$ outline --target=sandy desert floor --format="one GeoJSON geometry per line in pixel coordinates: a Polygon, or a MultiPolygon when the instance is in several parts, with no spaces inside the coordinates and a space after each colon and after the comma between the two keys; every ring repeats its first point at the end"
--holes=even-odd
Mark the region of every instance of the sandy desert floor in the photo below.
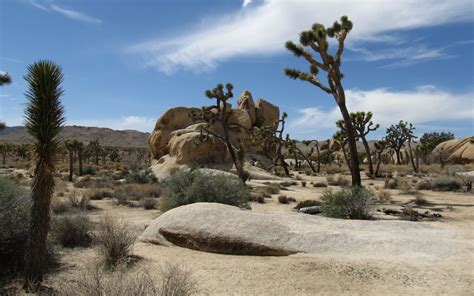
{"type": "MultiPolygon", "coordinates": [[[[442,213],[443,217],[440,221],[418,222],[405,221],[407,229],[421,223],[426,223],[435,228],[452,232],[455,240],[464,246],[448,257],[438,260],[423,260],[423,258],[401,259],[380,256],[381,252],[390,252],[390,247],[377,253],[373,258],[365,256],[337,256],[325,254],[298,254],[280,257],[237,256],[208,253],[177,247],[167,247],[137,242],[134,248],[134,254],[144,258],[137,264],[153,274],[158,273],[161,267],[168,262],[177,263],[191,270],[199,285],[201,295],[396,295],[436,295],[440,294],[459,295],[474,295],[474,194],[464,193],[422,191],[423,196],[430,202],[425,208],[442,213]]],[[[160,215],[160,210],[147,210],[114,205],[110,199],[91,202],[100,209],[88,213],[93,220],[97,220],[103,215],[109,215],[120,218],[134,227],[138,234],[142,232],[148,224],[160,215]]],[[[59,272],[51,275],[49,280],[53,282],[58,278],[72,278],[95,261],[97,255],[93,248],[60,249],[62,266],[59,272]]],[[[299,200],[318,199],[325,188],[302,187],[300,181],[295,185],[274,195],[263,204],[252,202],[252,210],[261,212],[292,211],[295,204],[280,204],[277,198],[278,194],[285,194],[299,200]]],[[[395,208],[415,197],[399,194],[398,190],[390,190],[392,194],[392,204],[377,206],[386,208],[391,207],[395,208]]],[[[364,180],[366,187],[383,188],[383,180],[364,180]]],[[[307,183],[325,178],[300,175],[307,183]]],[[[426,241],[426,249],[436,241],[438,237],[428,237],[426,241]]],[[[256,186],[262,185],[264,181],[252,181],[249,185],[256,186]]],[[[349,242],[345,248],[352,251],[349,242]]]]}

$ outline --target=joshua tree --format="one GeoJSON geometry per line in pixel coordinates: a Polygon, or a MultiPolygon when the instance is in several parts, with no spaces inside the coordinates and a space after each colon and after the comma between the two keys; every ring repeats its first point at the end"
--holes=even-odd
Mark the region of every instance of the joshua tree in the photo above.
{"type": "Polygon", "coordinates": [[[68,179],[70,183],[71,182],[73,181],[74,161],[74,157],[76,149],[76,144],[74,140],[67,140],[64,142],[64,146],[68,152],[69,158],[69,175],[68,179]]]}
{"type": "Polygon", "coordinates": [[[295,162],[295,169],[298,170],[300,166],[299,163],[298,155],[296,147],[296,140],[292,140],[289,138],[289,134],[287,134],[286,137],[284,146],[288,151],[289,155],[293,157],[295,162]]]}
{"type": "Polygon", "coordinates": [[[351,163],[347,154],[346,147],[348,141],[347,136],[344,130],[340,129],[342,130],[337,131],[332,137],[334,142],[340,146],[343,153],[344,158],[346,163],[350,170],[351,168],[351,163]]]}
{"type": "Polygon", "coordinates": [[[408,136],[405,131],[405,127],[406,123],[405,124],[402,120],[397,124],[393,124],[388,128],[387,128],[385,140],[387,141],[388,148],[389,147],[395,151],[396,155],[397,164],[401,166],[401,156],[400,152],[403,147],[405,142],[408,140],[408,136]]]}
{"type": "Polygon", "coordinates": [[[109,155],[109,159],[113,162],[120,162],[120,156],[117,149],[115,148],[113,148],[110,153],[109,155]]]}
{"type": "MultiPolygon", "coordinates": [[[[413,132],[416,128],[410,123],[404,122],[406,123],[401,124],[403,122],[400,122],[403,133],[404,133],[407,139],[408,149],[408,153],[413,169],[415,173],[418,173],[418,164],[417,166],[418,160],[416,164],[414,158],[414,157],[411,145],[412,141],[414,143],[416,142],[414,141],[417,137],[415,136],[413,132]]],[[[417,154],[418,156],[418,152],[416,152],[417,154]]]]}
{"type": "Polygon", "coordinates": [[[101,153],[101,152],[103,149],[98,139],[94,140],[91,140],[89,143],[88,148],[91,152],[94,157],[94,161],[95,165],[99,166],[99,156],[101,153]]]}
{"type": "MultiPolygon", "coordinates": [[[[295,155],[300,155],[307,163],[312,171],[313,172],[321,172],[319,171],[319,167],[318,165],[318,170],[316,170],[312,162],[311,157],[314,152],[314,147],[310,147],[312,148],[306,153],[305,153],[296,145],[296,141],[290,139],[288,133],[287,135],[286,142],[290,143],[289,147],[289,151],[294,151],[295,155]]],[[[310,145],[312,141],[303,141],[302,143],[307,146],[309,146],[310,145]]],[[[318,157],[319,155],[319,148],[318,150],[318,157]]]]}
{"type": "Polygon", "coordinates": [[[61,68],[50,61],[40,61],[28,66],[25,79],[29,88],[25,94],[28,101],[25,112],[25,125],[28,132],[35,140],[34,147],[36,158],[36,166],[34,172],[34,178],[32,186],[32,198],[31,217],[25,266],[25,276],[27,284],[34,287],[42,281],[45,270],[48,265],[48,252],[46,242],[50,224],[50,204],[55,185],[53,175],[55,171],[56,153],[59,146],[58,135],[64,123],[64,109],[60,100],[63,90],[61,86],[63,79],[61,68]]]}
{"type": "Polygon", "coordinates": [[[374,177],[374,173],[371,153],[369,145],[367,141],[366,137],[369,132],[377,130],[380,126],[379,124],[375,124],[371,120],[373,115],[372,112],[364,113],[366,112],[358,112],[354,113],[350,113],[353,125],[357,135],[361,140],[364,146],[368,163],[369,175],[372,179],[374,177]]]}
{"type": "Polygon", "coordinates": [[[346,16],[342,16],[341,23],[335,21],[332,27],[326,28],[322,25],[317,23],[313,25],[311,30],[300,33],[300,45],[297,45],[290,41],[286,42],[286,48],[298,57],[302,57],[311,65],[308,73],[298,70],[289,68],[285,69],[285,74],[291,78],[306,81],[314,85],[329,94],[333,96],[339,108],[345,123],[347,131],[347,137],[351,158],[351,164],[352,186],[361,186],[361,180],[359,168],[359,161],[357,153],[356,140],[356,134],[351,119],[350,114],[346,106],[346,101],[344,89],[342,83],[343,75],[340,69],[345,40],[354,25],[346,16]],[[333,55],[329,53],[328,37],[336,39],[338,44],[336,53],[333,55]],[[320,70],[327,72],[327,77],[328,85],[326,85],[316,76],[320,70]],[[308,46],[316,54],[320,56],[320,61],[316,60],[310,52],[308,46]]]}
{"type": "MultiPolygon", "coordinates": [[[[248,174],[244,171],[243,162],[244,151],[242,145],[233,145],[230,135],[230,130],[234,128],[242,128],[240,125],[230,122],[230,117],[232,113],[231,109],[228,105],[227,101],[233,97],[233,84],[227,83],[225,92],[223,84],[218,84],[213,90],[206,90],[205,95],[210,99],[216,99],[216,106],[203,107],[200,114],[193,114],[194,120],[203,120],[207,122],[208,127],[202,127],[201,132],[205,131],[209,136],[209,134],[218,139],[222,140],[225,144],[233,162],[240,179],[245,182],[248,178],[248,174]],[[211,124],[215,124],[216,122],[222,130],[222,133],[216,132],[210,129],[211,124]]],[[[203,135],[202,139],[207,139],[207,137],[203,135]]]]}
{"type": "Polygon", "coordinates": [[[288,165],[285,161],[282,151],[282,149],[285,144],[285,139],[284,141],[283,136],[285,125],[285,121],[288,115],[285,111],[282,115],[281,119],[278,120],[278,122],[277,126],[280,126],[280,129],[275,131],[275,132],[276,151],[273,166],[276,173],[277,171],[277,167],[280,166],[284,169],[286,175],[290,177],[290,171],[289,173],[288,165]]]}
{"type": "MultiPolygon", "coordinates": [[[[11,83],[11,78],[9,74],[7,73],[3,73],[5,74],[0,74],[0,86],[6,85],[11,83]]],[[[0,121],[0,130],[4,129],[6,126],[6,124],[2,121],[0,121]]]]}
{"type": "Polygon", "coordinates": [[[375,176],[377,176],[379,175],[379,171],[382,160],[382,155],[385,150],[387,147],[387,142],[383,139],[381,140],[374,143],[374,144],[377,157],[377,163],[375,172],[375,176]]]}
{"type": "Polygon", "coordinates": [[[6,85],[11,83],[12,81],[10,75],[7,73],[3,73],[5,74],[0,74],[0,86],[6,85]]]}
{"type": "Polygon", "coordinates": [[[3,165],[6,165],[6,158],[13,150],[14,149],[14,145],[10,143],[6,142],[5,142],[1,144],[0,145],[0,152],[2,155],[2,161],[3,165]]]}
{"type": "Polygon", "coordinates": [[[84,143],[80,141],[76,141],[76,145],[75,146],[77,154],[78,164],[79,176],[82,176],[83,174],[83,153],[85,149],[85,147],[84,143]]]}

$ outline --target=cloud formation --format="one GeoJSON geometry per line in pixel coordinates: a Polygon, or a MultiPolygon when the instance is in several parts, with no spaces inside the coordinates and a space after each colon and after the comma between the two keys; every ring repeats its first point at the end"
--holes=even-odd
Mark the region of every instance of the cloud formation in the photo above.
{"type": "Polygon", "coordinates": [[[65,17],[70,19],[88,23],[95,24],[101,24],[102,20],[85,14],[76,10],[69,9],[50,3],[43,4],[38,2],[34,0],[30,0],[30,4],[35,7],[44,11],[53,12],[58,13],[65,17]]]}
{"type": "MultiPolygon", "coordinates": [[[[431,85],[425,85],[409,91],[393,91],[383,88],[371,90],[346,90],[346,96],[348,109],[352,112],[358,111],[373,112],[373,121],[380,124],[383,129],[394,123],[402,120],[427,127],[436,122],[459,121],[473,120],[474,116],[474,92],[470,92],[459,94],[452,93],[442,90],[431,85]]],[[[332,133],[336,130],[335,121],[341,118],[340,112],[338,108],[334,107],[328,110],[318,107],[299,109],[299,117],[289,122],[289,129],[297,133],[303,129],[308,133],[323,133],[328,134],[332,133]]]]}
{"type": "MultiPolygon", "coordinates": [[[[433,0],[419,1],[415,0],[393,1],[355,1],[347,0],[319,1],[301,0],[297,1],[275,0],[267,0],[257,5],[248,5],[251,1],[243,1],[245,8],[233,13],[211,18],[213,20],[189,32],[174,34],[171,38],[149,40],[132,45],[128,51],[143,56],[146,66],[153,67],[165,73],[171,73],[180,69],[198,71],[215,68],[221,62],[237,56],[248,55],[265,55],[283,52],[284,42],[290,39],[296,40],[299,32],[310,27],[316,20],[327,25],[331,25],[337,16],[348,15],[355,24],[349,40],[353,43],[362,41],[393,42],[395,38],[390,34],[398,30],[406,30],[468,20],[472,20],[472,3],[464,0],[433,0]]],[[[434,51],[424,57],[418,52],[418,59],[437,57],[441,53],[434,51]]],[[[410,49],[416,52],[423,49],[410,49]]]]}

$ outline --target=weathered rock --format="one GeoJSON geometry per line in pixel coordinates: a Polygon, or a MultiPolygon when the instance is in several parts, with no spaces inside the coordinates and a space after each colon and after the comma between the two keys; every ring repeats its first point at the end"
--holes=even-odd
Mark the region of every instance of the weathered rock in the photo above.
{"type": "Polygon", "coordinates": [[[322,206],[312,206],[308,207],[304,207],[299,209],[298,212],[299,212],[307,214],[315,215],[316,214],[320,214],[322,212],[321,207],[322,206]]]}
{"type": "Polygon", "coordinates": [[[271,126],[275,129],[278,127],[278,122],[280,115],[278,106],[274,105],[267,101],[262,99],[258,99],[256,102],[256,118],[257,116],[256,126],[260,127],[271,126]]]}
{"type": "Polygon", "coordinates": [[[252,125],[256,125],[256,109],[254,101],[250,92],[246,90],[242,94],[237,102],[237,107],[238,109],[247,111],[250,117],[252,125]]]}
{"type": "Polygon", "coordinates": [[[227,161],[227,154],[228,154],[226,145],[220,140],[210,135],[204,140],[200,140],[201,133],[192,131],[192,132],[183,133],[176,136],[172,137],[169,143],[170,149],[169,156],[176,158],[176,163],[179,164],[197,165],[202,164],[221,163],[227,161]]]}
{"type": "Polygon", "coordinates": [[[474,162],[474,137],[466,137],[468,138],[450,140],[440,143],[433,151],[432,153],[435,159],[439,160],[440,155],[445,161],[455,163],[470,163],[474,162]]]}
{"type": "Polygon", "coordinates": [[[466,247],[465,243],[456,239],[457,232],[435,225],[404,221],[350,220],[328,218],[318,215],[304,215],[294,212],[267,213],[241,209],[237,207],[213,203],[197,203],[176,208],[164,213],[150,224],[140,237],[141,241],[170,246],[175,245],[208,252],[239,255],[287,255],[299,252],[314,253],[323,256],[334,256],[350,258],[392,259],[404,262],[414,256],[423,260],[432,260],[441,262],[446,258],[454,255],[462,248],[466,247]],[[438,238],[426,248],[426,241],[433,237],[438,238]]]}

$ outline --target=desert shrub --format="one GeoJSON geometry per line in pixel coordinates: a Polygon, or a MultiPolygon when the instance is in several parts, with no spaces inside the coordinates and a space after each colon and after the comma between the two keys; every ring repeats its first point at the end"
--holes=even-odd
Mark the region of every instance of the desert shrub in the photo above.
{"type": "Polygon", "coordinates": [[[279,184],[284,187],[288,187],[293,186],[299,184],[295,181],[284,181],[279,184]]]}
{"type": "Polygon", "coordinates": [[[74,186],[78,188],[107,188],[111,189],[114,187],[115,183],[110,177],[106,176],[96,177],[92,177],[88,175],[81,178],[76,182],[75,182],[74,186]]]}
{"type": "Polygon", "coordinates": [[[108,216],[106,216],[100,221],[97,233],[97,235],[99,246],[98,250],[104,262],[108,266],[115,266],[120,263],[124,263],[127,258],[131,255],[132,249],[137,237],[131,228],[122,221],[119,221],[108,216]]]}
{"type": "Polygon", "coordinates": [[[165,267],[161,269],[161,273],[162,277],[161,286],[159,295],[174,296],[184,296],[197,294],[199,291],[197,281],[194,279],[190,270],[183,268],[178,265],[174,265],[167,263],[165,267]]]}
{"type": "Polygon", "coordinates": [[[199,294],[198,284],[189,270],[183,268],[178,265],[174,265],[167,263],[161,270],[161,279],[154,277],[152,273],[143,268],[138,268],[128,269],[124,266],[120,266],[111,271],[100,264],[95,264],[82,272],[73,279],[60,277],[53,282],[55,289],[55,295],[85,296],[94,295],[127,296],[131,295],[142,296],[187,296],[199,294]]]}
{"type": "Polygon", "coordinates": [[[151,169],[146,169],[144,170],[132,171],[127,175],[126,176],[126,181],[129,183],[134,183],[143,184],[150,183],[154,183],[158,182],[156,177],[153,173],[151,169]]]}
{"type": "Polygon", "coordinates": [[[113,191],[109,189],[99,188],[95,188],[93,189],[89,189],[85,192],[85,196],[91,200],[101,200],[105,198],[112,198],[113,196],[113,191]]]}
{"type": "Polygon", "coordinates": [[[313,185],[313,187],[322,187],[324,188],[328,186],[328,184],[324,182],[314,182],[313,185]]]}
{"type": "Polygon", "coordinates": [[[405,178],[400,178],[398,181],[398,188],[400,189],[400,193],[405,194],[415,194],[418,192],[417,188],[413,186],[409,179],[405,178]]]}
{"type": "Polygon", "coordinates": [[[335,193],[329,190],[324,192],[321,198],[322,202],[322,210],[323,214],[329,217],[339,218],[360,219],[369,219],[370,215],[369,211],[371,203],[373,199],[374,193],[370,190],[363,187],[355,187],[348,189],[344,189],[335,193]]]}
{"type": "Polygon", "coordinates": [[[151,209],[155,209],[156,203],[156,202],[155,198],[151,197],[147,197],[146,199],[145,197],[143,204],[144,208],[148,210],[151,209]]]}
{"type": "Polygon", "coordinates": [[[339,175],[335,178],[332,176],[328,176],[326,177],[327,181],[327,184],[333,186],[338,186],[345,187],[349,186],[350,182],[351,181],[347,178],[341,175],[339,175]]]}
{"type": "Polygon", "coordinates": [[[96,175],[97,169],[95,167],[91,166],[87,166],[83,167],[82,171],[83,175],[96,175]]]}
{"type": "Polygon", "coordinates": [[[424,196],[418,195],[417,195],[414,201],[415,201],[415,204],[420,205],[424,205],[428,204],[428,200],[423,197],[424,196]]]}
{"type": "Polygon", "coordinates": [[[300,175],[296,175],[295,179],[296,177],[296,180],[302,180],[302,177],[300,175]]]}
{"type": "Polygon", "coordinates": [[[62,214],[67,212],[70,210],[70,206],[68,202],[65,201],[59,197],[53,197],[51,201],[51,209],[54,214],[62,214]]]}
{"type": "Polygon", "coordinates": [[[31,203],[28,191],[20,187],[11,179],[4,177],[0,177],[0,278],[4,275],[9,275],[20,270],[22,265],[26,243],[28,238],[29,220],[29,210],[31,203]]]}
{"type": "Polygon", "coordinates": [[[190,171],[188,172],[180,172],[173,175],[167,179],[165,183],[166,187],[166,194],[164,194],[161,206],[162,210],[166,211],[179,206],[199,202],[210,202],[219,203],[243,207],[248,207],[249,191],[243,182],[236,177],[221,175],[207,175],[197,171],[190,171]]]}
{"type": "Polygon", "coordinates": [[[80,214],[75,214],[73,215],[65,215],[53,218],[53,221],[51,231],[52,236],[55,240],[64,247],[72,248],[80,246],[85,247],[89,246],[92,241],[92,224],[88,217],[84,215],[80,214]]]}
{"type": "Polygon", "coordinates": [[[302,187],[306,187],[306,183],[307,185],[306,181],[301,181],[301,183],[302,187]]]}
{"type": "Polygon", "coordinates": [[[262,192],[264,192],[271,195],[272,194],[277,194],[279,193],[281,188],[279,183],[271,183],[265,186],[266,187],[261,187],[262,192]]]}
{"type": "Polygon", "coordinates": [[[285,195],[282,195],[278,196],[278,201],[283,204],[288,204],[289,202],[288,197],[285,195]]]}
{"type": "Polygon", "coordinates": [[[301,208],[315,206],[320,206],[321,204],[321,202],[317,200],[303,200],[305,201],[300,201],[295,207],[295,209],[299,210],[301,208]]]}
{"type": "Polygon", "coordinates": [[[313,170],[312,172],[311,168],[307,167],[304,169],[304,173],[308,176],[314,175],[313,174],[313,170]]]}
{"type": "Polygon", "coordinates": [[[86,196],[82,195],[76,191],[73,191],[68,197],[69,202],[70,206],[74,209],[85,211],[94,209],[95,207],[90,204],[90,199],[86,196]]]}
{"type": "Polygon", "coordinates": [[[115,201],[118,205],[139,206],[144,205],[144,200],[147,198],[157,198],[161,196],[162,192],[162,185],[155,183],[151,184],[127,184],[117,187],[113,195],[115,199],[115,201]]]}
{"type": "Polygon", "coordinates": [[[447,176],[441,176],[436,178],[431,181],[432,190],[439,191],[457,191],[461,189],[462,187],[462,183],[458,180],[453,177],[447,176]]]}
{"type": "Polygon", "coordinates": [[[326,181],[328,185],[332,185],[335,184],[335,180],[334,176],[330,175],[326,177],[326,181]]]}
{"type": "Polygon", "coordinates": [[[265,203],[265,197],[262,195],[260,195],[256,197],[256,200],[257,202],[262,204],[265,203]]]}
{"type": "Polygon", "coordinates": [[[417,189],[420,190],[431,190],[432,186],[430,181],[422,181],[417,184],[417,189]]]}
{"type": "Polygon", "coordinates": [[[394,189],[398,188],[398,179],[394,178],[385,178],[384,181],[384,188],[387,189],[394,189]]]}
{"type": "Polygon", "coordinates": [[[384,190],[380,190],[377,195],[380,202],[389,202],[391,199],[391,195],[390,191],[384,190]]]}

